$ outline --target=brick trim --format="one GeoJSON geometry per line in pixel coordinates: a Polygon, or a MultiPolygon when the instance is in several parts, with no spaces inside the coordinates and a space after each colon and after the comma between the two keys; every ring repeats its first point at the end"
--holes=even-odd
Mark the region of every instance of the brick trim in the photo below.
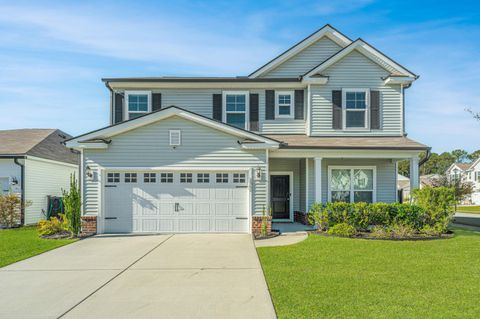
{"type": "Polygon", "coordinates": [[[97,217],[95,216],[81,216],[81,231],[82,235],[92,235],[97,233],[97,217]]]}
{"type": "MultiPolygon", "coordinates": [[[[262,216],[252,216],[252,233],[257,235],[261,233],[262,223],[262,216]]],[[[269,217],[265,217],[268,219],[267,224],[267,233],[271,233],[272,219],[272,217],[271,216],[267,216],[269,217]]]]}

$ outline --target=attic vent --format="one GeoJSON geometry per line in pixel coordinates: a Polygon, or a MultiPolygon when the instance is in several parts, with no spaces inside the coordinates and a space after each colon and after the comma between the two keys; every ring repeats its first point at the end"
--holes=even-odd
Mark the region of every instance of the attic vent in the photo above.
{"type": "Polygon", "coordinates": [[[170,146],[177,146],[181,145],[181,131],[179,130],[171,130],[169,131],[170,141],[170,146]]]}

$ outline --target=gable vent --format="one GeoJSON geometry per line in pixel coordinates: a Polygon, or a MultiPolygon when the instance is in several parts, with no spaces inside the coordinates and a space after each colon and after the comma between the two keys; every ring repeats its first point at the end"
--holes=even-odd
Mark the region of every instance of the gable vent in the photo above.
{"type": "Polygon", "coordinates": [[[169,133],[169,138],[170,146],[177,146],[181,145],[181,131],[179,130],[170,130],[169,133]]]}

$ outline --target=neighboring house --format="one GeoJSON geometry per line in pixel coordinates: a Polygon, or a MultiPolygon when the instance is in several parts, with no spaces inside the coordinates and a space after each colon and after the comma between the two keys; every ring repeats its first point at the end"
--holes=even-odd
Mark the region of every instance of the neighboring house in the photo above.
{"type": "MultiPolygon", "coordinates": [[[[403,202],[408,202],[410,199],[410,187],[411,183],[409,178],[405,176],[398,174],[397,179],[397,186],[399,191],[401,191],[401,195],[403,202]]],[[[441,178],[442,177],[438,174],[431,174],[427,175],[421,175],[420,178],[420,183],[419,188],[428,187],[434,187],[441,178]]]]}
{"type": "Polygon", "coordinates": [[[78,176],[79,168],[79,156],[77,151],[70,150],[62,143],[71,136],[57,129],[19,129],[15,130],[0,130],[0,193],[14,193],[19,195],[24,203],[29,203],[25,209],[21,211],[21,224],[34,224],[45,217],[43,213],[47,211],[47,196],[62,196],[62,189],[68,190],[69,186],[70,175],[74,173],[78,176]]]}
{"type": "Polygon", "coordinates": [[[404,93],[418,77],[361,39],[352,40],[330,26],[326,25],[249,75],[240,77],[184,77],[116,78],[103,79],[110,92],[110,126],[70,139],[66,145],[81,151],[83,172],[84,226],[100,232],[259,232],[263,212],[272,211],[274,221],[293,221],[295,212],[307,212],[314,202],[342,201],[397,202],[397,161],[410,160],[412,188],[418,187],[419,154],[429,148],[406,137],[404,118],[404,93]]]}
{"type": "Polygon", "coordinates": [[[454,163],[447,169],[446,174],[451,180],[456,180],[460,179],[465,182],[469,182],[473,184],[474,191],[471,196],[467,197],[463,204],[469,204],[480,205],[480,157],[470,163],[454,163]]]}

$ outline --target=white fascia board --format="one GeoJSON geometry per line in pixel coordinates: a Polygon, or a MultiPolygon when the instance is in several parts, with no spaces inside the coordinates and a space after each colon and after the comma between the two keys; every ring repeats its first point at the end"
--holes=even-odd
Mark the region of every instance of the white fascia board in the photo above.
{"type": "Polygon", "coordinates": [[[245,143],[240,146],[244,149],[254,149],[252,150],[259,149],[278,149],[279,147],[279,145],[278,144],[260,143],[245,143]]]}
{"type": "Polygon", "coordinates": [[[333,41],[342,47],[345,47],[352,43],[352,41],[344,36],[340,33],[334,29],[327,25],[303,41],[299,43],[293,47],[289,49],[267,64],[262,67],[250,75],[249,74],[249,78],[256,78],[262,75],[278,66],[294,56],[322,38],[326,36],[333,41]]]}
{"type": "Polygon", "coordinates": [[[239,82],[167,82],[143,82],[139,81],[125,82],[124,81],[118,82],[111,81],[113,82],[109,82],[110,87],[115,91],[126,90],[145,90],[168,89],[216,89],[220,90],[225,89],[241,90],[260,89],[270,88],[275,89],[281,89],[304,88],[304,84],[299,81],[284,81],[280,82],[276,81],[265,81],[255,82],[251,81],[239,82]]]}
{"type": "Polygon", "coordinates": [[[403,75],[416,79],[418,77],[416,75],[410,72],[395,62],[366,43],[360,39],[358,39],[341,51],[325,61],[318,66],[307,73],[304,77],[310,77],[328,68],[334,64],[342,59],[349,54],[354,50],[356,50],[372,60],[374,62],[378,64],[374,58],[380,59],[393,68],[399,71],[403,75]]]}
{"type": "Polygon", "coordinates": [[[175,107],[171,107],[142,117],[103,129],[78,137],[66,142],[66,147],[77,148],[107,148],[109,144],[103,143],[82,143],[78,140],[88,140],[96,138],[109,138],[114,136],[149,124],[154,123],[173,116],[178,116],[183,118],[200,124],[209,127],[225,132],[232,135],[255,140],[264,143],[272,145],[278,145],[279,143],[267,138],[223,124],[218,122],[180,109],[175,107]]]}
{"type": "Polygon", "coordinates": [[[415,81],[415,78],[407,76],[389,76],[385,79],[384,83],[387,85],[392,84],[399,84],[408,85],[415,81]]]}

